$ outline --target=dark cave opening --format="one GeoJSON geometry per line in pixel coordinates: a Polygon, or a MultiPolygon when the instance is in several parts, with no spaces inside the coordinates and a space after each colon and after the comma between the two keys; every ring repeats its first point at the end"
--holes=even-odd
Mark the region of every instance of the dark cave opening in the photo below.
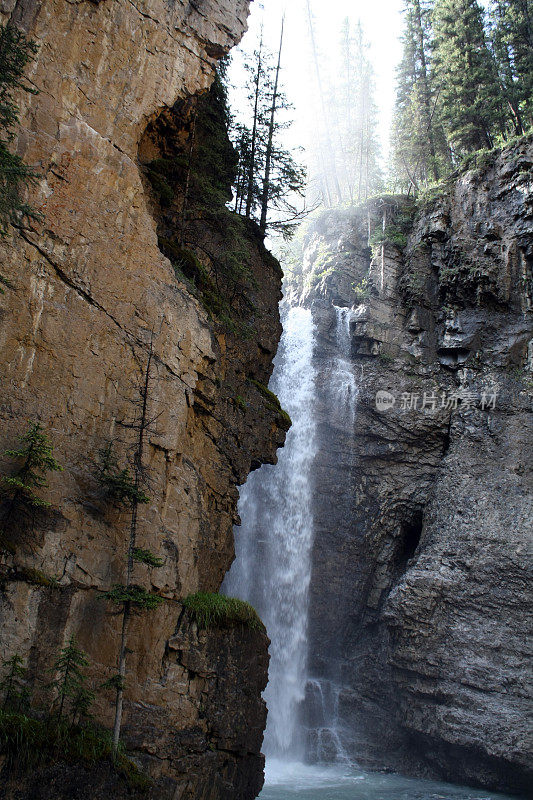
{"type": "Polygon", "coordinates": [[[398,538],[398,545],[395,556],[394,562],[394,575],[397,581],[405,572],[409,562],[414,556],[421,539],[423,527],[423,513],[422,509],[416,509],[408,520],[402,523],[400,534],[398,538]]]}

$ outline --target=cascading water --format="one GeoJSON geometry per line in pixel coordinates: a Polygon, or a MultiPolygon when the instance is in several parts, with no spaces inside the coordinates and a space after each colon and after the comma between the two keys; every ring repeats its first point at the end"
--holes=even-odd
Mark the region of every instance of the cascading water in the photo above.
{"type": "MultiPolygon", "coordinates": [[[[339,697],[342,687],[339,680],[338,667],[334,645],[331,650],[329,664],[321,676],[309,676],[306,687],[305,715],[307,728],[307,759],[312,762],[349,764],[350,760],[343,745],[338,712],[339,697]]],[[[336,435],[334,431],[340,431],[349,437],[354,426],[359,388],[354,365],[351,359],[351,321],[358,318],[364,308],[354,309],[350,307],[333,306],[335,313],[335,333],[336,357],[331,361],[326,380],[323,380],[323,399],[330,411],[331,434],[336,435]]],[[[351,476],[353,468],[348,446],[345,451],[346,466],[351,476]]],[[[346,478],[348,488],[351,480],[346,478]]]]}
{"type": "Polygon", "coordinates": [[[308,600],[313,532],[312,501],[312,467],[316,452],[316,442],[313,404],[315,389],[315,370],[312,361],[315,331],[310,310],[294,306],[288,310],[283,321],[284,329],[270,385],[291,417],[293,424],[287,435],[285,447],[278,451],[278,465],[265,465],[251,475],[241,492],[239,507],[242,524],[236,531],[236,558],[223,586],[223,591],[250,601],[257,609],[265,624],[271,640],[269,682],[265,694],[268,710],[268,718],[264,749],[267,756],[296,760],[304,756],[303,732],[299,724],[299,707],[304,698],[306,679],[308,600]]]}
{"type": "MultiPolygon", "coordinates": [[[[236,532],[236,559],[222,590],[250,601],[261,614],[271,639],[269,681],[265,695],[269,711],[264,751],[267,755],[266,784],[261,794],[262,800],[319,800],[430,800],[443,796],[455,800],[512,800],[501,795],[395,776],[360,772],[346,755],[342,742],[344,733],[338,723],[339,682],[336,670],[319,678],[307,675],[307,638],[313,528],[313,468],[319,442],[314,419],[317,377],[313,361],[315,331],[310,311],[296,306],[287,312],[271,385],[294,422],[276,466],[265,465],[251,475],[242,490],[239,506],[242,525],[236,532]],[[312,765],[301,763],[306,759],[319,762],[312,765]],[[307,729],[300,722],[307,714],[307,729]],[[308,747],[314,734],[314,748],[308,747]],[[302,716],[304,696],[306,709],[302,716]]],[[[335,308],[337,356],[325,376],[329,387],[326,396],[336,426],[349,432],[355,418],[358,384],[350,359],[350,321],[358,316],[360,309],[335,308]]]]}
{"type": "Polygon", "coordinates": [[[350,357],[351,338],[350,329],[350,321],[360,313],[349,307],[334,306],[336,317],[336,341],[339,354],[332,370],[331,381],[335,414],[340,420],[353,426],[358,392],[358,387],[350,357]]]}

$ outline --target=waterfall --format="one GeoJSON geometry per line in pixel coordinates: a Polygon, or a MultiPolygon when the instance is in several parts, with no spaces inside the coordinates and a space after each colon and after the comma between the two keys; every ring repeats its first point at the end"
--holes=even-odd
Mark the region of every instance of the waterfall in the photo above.
{"type": "Polygon", "coordinates": [[[313,403],[315,392],[315,370],[313,365],[314,327],[310,310],[299,307],[289,308],[283,321],[284,329],[270,385],[291,417],[293,424],[287,435],[285,447],[278,452],[278,465],[265,465],[251,475],[241,491],[239,508],[242,524],[236,531],[236,559],[224,583],[223,591],[249,601],[256,607],[265,624],[271,641],[270,652],[269,683],[265,692],[268,714],[264,749],[267,756],[297,760],[303,758],[305,748],[304,735],[299,719],[299,710],[304,698],[306,682],[308,601],[313,533],[312,500],[312,467],[316,452],[316,441],[313,403]]]}
{"type": "Polygon", "coordinates": [[[336,329],[335,333],[338,355],[333,365],[331,376],[331,382],[333,407],[335,416],[340,423],[352,426],[355,420],[355,412],[358,393],[358,387],[350,357],[351,338],[350,329],[350,321],[357,316],[358,312],[348,307],[333,306],[336,314],[336,329]]]}
{"type": "MultiPolygon", "coordinates": [[[[343,496],[337,498],[337,503],[349,502],[354,493],[353,479],[354,471],[351,447],[359,390],[359,383],[351,357],[351,344],[352,338],[351,323],[363,313],[363,308],[338,307],[334,305],[335,318],[335,354],[327,368],[327,376],[322,379],[322,403],[331,410],[327,423],[327,430],[321,432],[321,436],[331,436],[342,457],[344,471],[342,480],[343,496]]],[[[320,675],[308,675],[303,717],[307,733],[307,746],[306,759],[312,762],[335,762],[345,764],[350,762],[343,741],[346,734],[339,722],[339,698],[342,688],[339,671],[338,650],[339,642],[331,639],[327,657],[322,658],[323,664],[320,675]]]]}

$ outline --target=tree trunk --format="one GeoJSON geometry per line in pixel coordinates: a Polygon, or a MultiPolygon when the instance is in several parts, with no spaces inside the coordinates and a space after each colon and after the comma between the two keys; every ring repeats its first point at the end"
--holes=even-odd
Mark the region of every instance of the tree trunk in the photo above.
{"type": "Polygon", "coordinates": [[[250,150],[250,159],[248,175],[247,198],[245,212],[245,217],[250,219],[253,201],[253,191],[255,171],[255,159],[257,138],[258,118],[261,77],[262,73],[262,56],[263,34],[261,29],[261,35],[258,54],[257,68],[255,82],[254,114],[250,150]]]}
{"type": "Polygon", "coordinates": [[[282,21],[278,56],[270,115],[267,146],[265,157],[265,168],[261,204],[260,229],[263,236],[266,232],[268,207],[270,192],[270,177],[274,129],[275,125],[275,118],[277,107],[277,102],[281,56],[283,40],[284,24],[284,16],[282,21]]]}

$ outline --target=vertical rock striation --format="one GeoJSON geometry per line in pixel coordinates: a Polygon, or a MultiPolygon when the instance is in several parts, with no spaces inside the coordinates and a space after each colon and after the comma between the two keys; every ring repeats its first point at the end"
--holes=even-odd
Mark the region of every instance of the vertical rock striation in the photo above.
{"type": "MultiPolygon", "coordinates": [[[[11,449],[31,418],[43,422],[65,471],[52,476],[47,497],[59,511],[25,549],[3,560],[1,568],[2,657],[21,654],[33,679],[45,674],[67,637],[74,632],[91,659],[91,678],[96,686],[115,673],[119,622],[97,595],[123,579],[126,517],[102,504],[93,471],[102,443],[115,438],[120,457],[132,450],[135,402],[151,339],[155,349],[149,395],[150,415],[158,418],[144,452],[150,476],[150,503],[140,509],[138,544],[164,558],[163,568],[136,567],[135,582],[165,597],[158,611],[136,615],[130,633],[124,729],[125,742],[155,781],[153,795],[159,798],[253,798],[262,783],[261,743],[266,711],[260,695],[267,681],[267,640],[264,633],[242,629],[199,631],[179,601],[196,590],[217,591],[233,556],[232,526],[236,518],[237,487],[260,462],[272,461],[284,438],[284,423],[251,381],[268,382],[279,337],[280,269],[251,227],[246,236],[250,282],[246,337],[222,325],[207,312],[158,247],[157,205],[139,161],[139,145],[177,103],[209,88],[217,60],[238,41],[245,29],[249,0],[186,2],[182,0],[103,0],[96,2],[5,0],[0,3],[0,21],[17,23],[40,47],[28,75],[40,93],[21,98],[21,128],[16,149],[41,175],[30,202],[43,214],[42,223],[18,229],[1,246],[2,272],[16,287],[0,297],[1,387],[0,410],[0,450],[11,449]],[[42,575],[57,578],[57,586],[45,586],[42,575]]],[[[74,785],[83,786],[85,797],[121,796],[126,790],[105,764],[97,769],[56,765],[29,783],[16,797],[75,797],[74,785]]],[[[96,719],[109,726],[112,716],[112,699],[98,693],[96,719]]],[[[224,251],[224,239],[213,233],[214,246],[224,251]]],[[[36,685],[36,698],[46,700],[46,691],[36,685]]],[[[211,236],[206,222],[201,236],[211,236]]]]}
{"type": "MultiPolygon", "coordinates": [[[[532,523],[531,424],[533,211],[531,190],[532,140],[527,138],[455,177],[437,194],[414,207],[403,198],[386,197],[358,215],[325,213],[308,237],[306,256],[312,277],[303,288],[303,301],[312,305],[320,335],[316,366],[323,377],[319,419],[320,455],[315,470],[317,490],[310,644],[312,677],[333,682],[338,700],[338,731],[344,747],[360,764],[523,792],[531,779],[527,711],[531,698],[528,672],[527,611],[530,602],[528,552],[532,523]],[[341,306],[361,305],[350,321],[351,359],[361,390],[354,422],[340,423],[331,404],[330,371],[337,352],[335,303],[341,306]],[[393,394],[394,406],[376,407],[377,391],[393,394]],[[368,222],[379,233],[373,254],[367,246],[368,222]]],[[[312,706],[307,714],[313,728],[312,706]]]]}

